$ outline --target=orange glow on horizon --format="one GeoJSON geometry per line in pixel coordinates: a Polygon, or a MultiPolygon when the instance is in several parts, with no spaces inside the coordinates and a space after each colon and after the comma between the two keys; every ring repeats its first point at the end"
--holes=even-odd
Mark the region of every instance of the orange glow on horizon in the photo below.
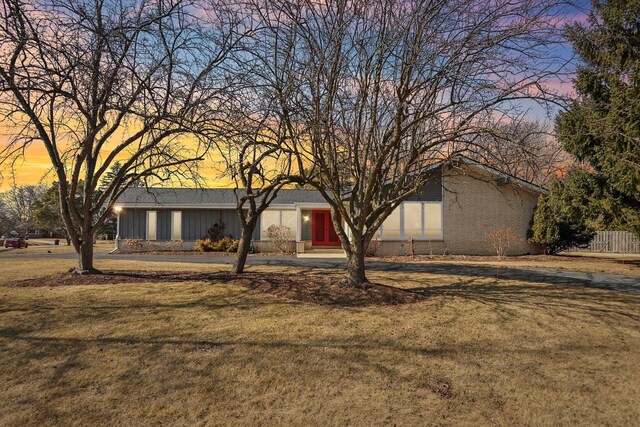
{"type": "MultiPolygon", "coordinates": [[[[51,168],[51,162],[45,147],[40,143],[31,143],[24,156],[16,160],[12,167],[8,164],[0,166],[0,192],[8,190],[13,184],[20,185],[50,184],[57,179],[51,168]]],[[[229,178],[220,177],[219,167],[214,160],[203,160],[199,165],[201,174],[205,179],[204,187],[223,187],[227,188],[235,186],[229,178]]],[[[11,137],[10,130],[4,128],[0,128],[0,149],[7,145],[11,137]]],[[[195,187],[196,183],[181,182],[183,183],[173,183],[177,187],[195,187]]],[[[106,150],[104,155],[109,154],[106,150]]]]}

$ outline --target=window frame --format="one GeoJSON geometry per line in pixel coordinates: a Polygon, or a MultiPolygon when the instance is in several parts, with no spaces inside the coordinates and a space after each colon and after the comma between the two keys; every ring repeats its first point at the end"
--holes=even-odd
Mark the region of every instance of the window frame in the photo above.
{"type": "Polygon", "coordinates": [[[147,241],[153,241],[157,240],[158,232],[158,211],[156,210],[147,210],[146,215],[146,234],[145,236],[147,241]],[[155,227],[155,231],[153,237],[150,237],[149,233],[150,229],[150,217],[152,213],[154,216],[155,227]]]}
{"type": "Polygon", "coordinates": [[[416,241],[444,241],[444,206],[443,201],[407,201],[402,203],[396,208],[399,212],[400,226],[400,237],[385,237],[384,232],[384,221],[378,231],[379,239],[382,241],[405,241],[410,238],[416,241]],[[419,203],[421,214],[420,220],[421,224],[421,237],[406,237],[405,228],[405,203],[419,203]],[[425,204],[439,205],[440,209],[440,237],[425,237],[426,232],[424,216],[425,212],[425,204]]]}
{"type": "MultiPolygon", "coordinates": [[[[270,208],[262,212],[260,216],[260,241],[268,241],[272,240],[266,236],[266,230],[269,228],[264,226],[264,218],[263,214],[266,212],[272,213],[276,211],[278,212],[278,226],[282,226],[283,212],[292,212],[294,215],[294,224],[296,227],[292,227],[290,231],[292,235],[290,237],[292,241],[296,241],[296,237],[297,229],[296,231],[297,224],[299,220],[296,210],[292,209],[274,208],[270,208]]],[[[273,223],[268,225],[274,225],[273,223]]]]}

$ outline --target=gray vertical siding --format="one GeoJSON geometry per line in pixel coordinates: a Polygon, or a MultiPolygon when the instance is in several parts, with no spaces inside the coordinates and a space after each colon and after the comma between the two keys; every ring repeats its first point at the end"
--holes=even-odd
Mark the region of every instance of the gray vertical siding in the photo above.
{"type": "Polygon", "coordinates": [[[146,239],[146,209],[124,209],[120,214],[119,235],[122,239],[146,239]]]}
{"type": "MultiPolygon", "coordinates": [[[[236,238],[240,238],[241,227],[237,212],[233,209],[124,209],[120,214],[119,235],[121,239],[136,239],[141,240],[146,238],[146,213],[150,210],[157,210],[157,221],[158,225],[157,240],[171,240],[171,211],[176,210],[182,211],[182,240],[195,240],[205,237],[209,228],[216,224],[225,226],[224,234],[236,238]]],[[[253,235],[254,240],[259,240],[260,226],[259,221],[253,235]]]]}
{"type": "Polygon", "coordinates": [[[442,195],[443,191],[442,184],[442,178],[441,169],[439,168],[434,172],[430,181],[415,194],[408,199],[410,201],[442,201],[442,195]]]}
{"type": "MultiPolygon", "coordinates": [[[[205,237],[209,228],[216,224],[225,224],[224,235],[230,235],[234,238],[240,238],[241,226],[235,209],[182,209],[182,240],[195,240],[205,237]]],[[[157,210],[157,221],[158,225],[157,240],[171,240],[171,211],[180,209],[130,209],[124,208],[120,214],[119,235],[121,239],[137,239],[141,240],[146,238],[146,214],[148,210],[157,210]]],[[[439,169],[433,172],[433,179],[408,200],[415,201],[442,201],[442,185],[441,170],[439,169]]],[[[311,240],[311,221],[306,222],[302,220],[302,240],[311,240]]],[[[260,240],[260,220],[252,236],[254,240],[260,240]]],[[[311,216],[311,210],[301,210],[302,216],[311,216]]]]}
{"type": "Polygon", "coordinates": [[[166,210],[157,210],[157,240],[171,240],[171,210],[166,210]]]}
{"type": "Polygon", "coordinates": [[[207,230],[215,224],[224,225],[224,235],[230,235],[235,238],[239,238],[241,230],[239,219],[235,210],[231,209],[188,209],[182,211],[182,236],[183,240],[196,240],[206,236],[207,230]]]}

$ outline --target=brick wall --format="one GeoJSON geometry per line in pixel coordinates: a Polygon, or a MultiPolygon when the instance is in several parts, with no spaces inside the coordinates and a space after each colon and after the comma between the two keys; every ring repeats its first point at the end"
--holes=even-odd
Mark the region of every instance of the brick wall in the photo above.
{"type": "MultiPolygon", "coordinates": [[[[445,171],[444,182],[445,191],[443,197],[443,241],[413,241],[413,250],[414,254],[435,254],[496,255],[487,242],[486,234],[489,230],[505,226],[511,227],[518,237],[518,242],[509,250],[509,255],[519,255],[529,253],[542,253],[542,247],[527,242],[526,233],[539,195],[516,185],[497,185],[495,176],[467,166],[460,169],[445,171]]],[[[393,255],[408,255],[412,252],[410,242],[382,241],[377,254],[384,256],[393,255]]]]}

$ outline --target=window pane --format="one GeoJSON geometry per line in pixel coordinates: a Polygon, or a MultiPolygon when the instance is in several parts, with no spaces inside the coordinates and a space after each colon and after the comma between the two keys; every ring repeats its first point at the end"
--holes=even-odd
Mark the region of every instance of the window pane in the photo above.
{"type": "Polygon", "coordinates": [[[174,240],[180,240],[182,239],[181,232],[182,223],[181,216],[181,211],[172,211],[172,218],[171,225],[172,229],[171,234],[171,239],[174,240]]]}
{"type": "Polygon", "coordinates": [[[156,240],[157,236],[157,212],[155,211],[148,211],[147,216],[147,240],[156,240]]]}
{"type": "Polygon", "coordinates": [[[400,207],[398,207],[387,217],[383,223],[382,230],[382,238],[385,239],[396,238],[400,238],[400,207]]]}
{"type": "Polygon", "coordinates": [[[283,210],[281,218],[281,225],[285,226],[289,228],[289,236],[292,240],[296,238],[296,211],[290,210],[283,210]]]}
{"type": "Polygon", "coordinates": [[[438,239],[442,238],[442,213],[441,202],[437,202],[433,203],[424,203],[424,213],[425,235],[426,238],[438,239]]]}
{"type": "Polygon", "coordinates": [[[265,240],[268,239],[267,234],[267,229],[272,225],[280,225],[280,220],[281,210],[268,210],[270,209],[264,211],[261,215],[261,240],[265,240]]]}
{"type": "Polygon", "coordinates": [[[418,202],[405,202],[403,207],[404,211],[404,238],[423,238],[422,229],[422,203],[418,202]]]}

